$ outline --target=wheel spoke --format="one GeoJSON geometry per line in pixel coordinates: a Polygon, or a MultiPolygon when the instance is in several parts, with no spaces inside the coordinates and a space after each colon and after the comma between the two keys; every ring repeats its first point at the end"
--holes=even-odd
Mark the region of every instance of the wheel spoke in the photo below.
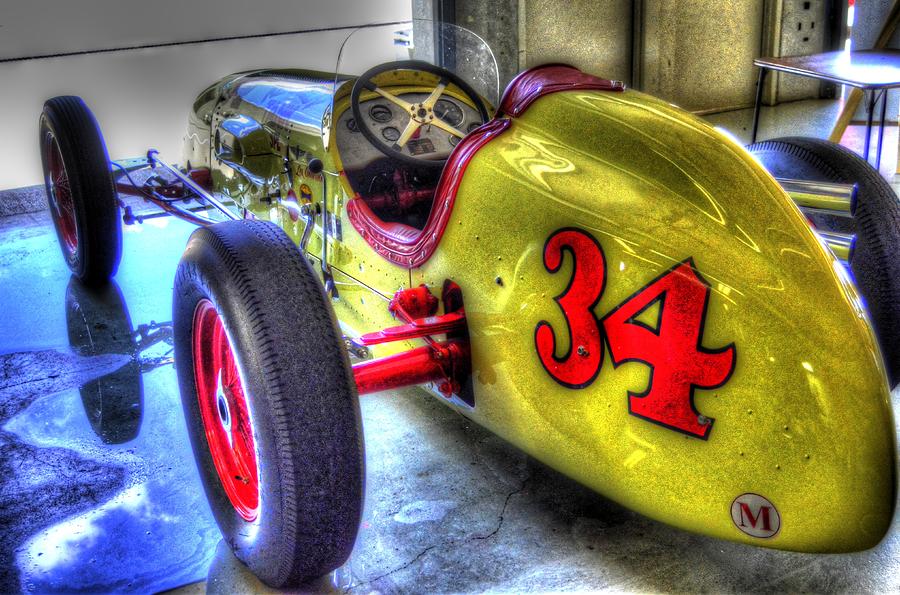
{"type": "Polygon", "coordinates": [[[238,472],[245,484],[256,479],[256,464],[252,426],[247,408],[246,399],[232,355],[229,362],[232,376],[232,382],[229,386],[227,392],[229,399],[229,406],[232,412],[232,421],[230,429],[232,447],[238,472]]]}
{"type": "Polygon", "coordinates": [[[249,422],[242,417],[236,427],[232,426],[232,439],[234,446],[235,454],[235,458],[239,472],[245,484],[256,479],[255,459],[255,455],[253,451],[253,439],[249,422]]]}
{"type": "Polygon", "coordinates": [[[413,105],[400,98],[385,91],[379,87],[375,86],[372,90],[386,99],[392,102],[401,107],[409,113],[413,105]]]}
{"type": "Polygon", "coordinates": [[[237,472],[238,478],[242,483],[247,484],[255,478],[255,470],[250,466],[254,462],[252,452],[249,447],[250,443],[246,436],[240,429],[232,428],[233,435],[232,438],[234,453],[234,459],[237,472]]]}
{"type": "Polygon", "coordinates": [[[49,203],[65,249],[70,259],[75,257],[78,245],[78,237],[75,208],[68,177],[62,159],[57,141],[51,137],[47,137],[45,141],[49,155],[47,178],[49,182],[49,203]]]}
{"type": "Polygon", "coordinates": [[[407,124],[401,135],[396,142],[396,146],[400,148],[404,147],[416,131],[420,128],[421,124],[415,120],[411,118],[407,124]]]}
{"type": "Polygon", "coordinates": [[[462,138],[466,135],[464,133],[453,126],[447,123],[439,118],[434,118],[430,123],[443,130],[460,138],[462,138]]]}
{"type": "Polygon", "coordinates": [[[247,398],[243,390],[237,362],[220,317],[209,300],[202,300],[195,313],[193,348],[194,363],[201,417],[215,468],[226,494],[235,510],[244,520],[251,521],[257,517],[259,506],[259,480],[256,463],[257,457],[247,398]]]}
{"type": "Polygon", "coordinates": [[[429,96],[422,104],[426,108],[433,108],[437,101],[443,93],[444,90],[446,89],[447,83],[446,79],[442,79],[429,96]]]}
{"type": "Polygon", "coordinates": [[[58,209],[61,215],[63,214],[74,217],[75,215],[74,206],[71,201],[65,200],[57,200],[56,203],[58,209]]]}
{"type": "Polygon", "coordinates": [[[60,171],[56,179],[53,183],[58,192],[61,191],[68,195],[70,192],[69,181],[67,176],[64,171],[60,171]]]}

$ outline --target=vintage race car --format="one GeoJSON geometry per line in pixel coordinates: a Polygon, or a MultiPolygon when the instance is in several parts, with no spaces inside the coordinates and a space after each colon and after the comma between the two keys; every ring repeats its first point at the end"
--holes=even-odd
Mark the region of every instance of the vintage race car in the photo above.
{"type": "Polygon", "coordinates": [[[900,376],[900,204],[890,188],[866,162],[841,147],[812,139],[778,139],[744,148],[703,121],[665,102],[564,65],[550,64],[523,71],[499,97],[496,63],[481,39],[460,27],[417,21],[407,26],[361,28],[343,43],[335,71],[261,70],[228,76],[201,92],[191,111],[182,167],[167,165],[154,150],[141,158],[109,162],[97,124],[83,102],[70,96],[48,100],[40,125],[49,199],[64,255],[77,277],[99,284],[114,274],[122,251],[120,226],[171,213],[198,224],[176,273],[173,316],[176,364],[189,433],[213,512],[227,542],[254,573],[273,586],[295,585],[345,562],[356,538],[364,494],[364,454],[358,395],[410,385],[424,385],[443,402],[564,474],[641,513],[687,530],[754,545],[809,552],[849,552],[878,544],[891,523],[895,500],[896,449],[890,390],[900,376]],[[157,214],[139,210],[127,196],[137,196],[162,208],[157,214]]]}

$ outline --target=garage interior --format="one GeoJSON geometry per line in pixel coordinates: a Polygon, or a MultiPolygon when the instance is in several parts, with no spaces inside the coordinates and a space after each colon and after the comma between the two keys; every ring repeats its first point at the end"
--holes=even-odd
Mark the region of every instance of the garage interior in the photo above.
{"type": "MultiPolygon", "coordinates": [[[[352,0],[328,4],[282,0],[260,6],[199,1],[170,26],[159,28],[160,4],[91,2],[104,19],[77,19],[60,0],[41,0],[0,15],[0,79],[7,91],[0,100],[5,132],[0,157],[0,526],[0,593],[140,592],[215,593],[274,592],[246,570],[223,541],[208,506],[186,434],[172,354],[172,277],[194,225],[171,218],[123,228],[125,258],[113,283],[98,291],[81,286],[63,262],[44,194],[36,125],[44,99],[61,93],[83,96],[99,118],[112,159],[137,155],[154,145],[173,163],[179,158],[187,113],[196,94],[223,74],[259,67],[301,67],[331,71],[340,43],[355,26],[427,18],[456,23],[482,36],[493,48],[503,88],[522,69],[560,61],[666,100],[696,114],[745,145],[750,142],[758,72],[752,60],[874,47],[892,8],[891,0],[774,0],[699,2],[687,0],[433,0],[393,1],[378,7],[352,0]],[[39,25],[67,32],[60,36],[32,34],[39,25]]],[[[349,563],[306,587],[311,592],[396,593],[609,591],[632,592],[900,592],[900,521],[876,548],[857,554],[813,555],[758,548],[687,533],[631,511],[545,466],[415,387],[361,397],[366,453],[366,501],[358,539],[349,563]]],[[[765,81],[758,140],[794,135],[828,138],[847,103],[849,88],[776,72],[765,81]]],[[[890,91],[879,171],[898,192],[898,91],[890,91]]],[[[860,104],[840,142],[861,153],[867,114],[860,104]]],[[[894,34],[886,47],[900,48],[900,34],[894,34]]],[[[892,391],[893,407],[900,405],[900,390],[892,391]]]]}

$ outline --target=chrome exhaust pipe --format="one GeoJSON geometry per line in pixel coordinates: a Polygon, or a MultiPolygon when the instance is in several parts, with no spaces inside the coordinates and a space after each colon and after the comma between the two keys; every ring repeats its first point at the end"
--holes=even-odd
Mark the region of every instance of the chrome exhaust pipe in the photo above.
{"type": "Polygon", "coordinates": [[[778,182],[794,201],[804,212],[846,216],[851,217],[855,214],[858,190],[857,184],[842,184],[779,178],[775,178],[778,182]]]}
{"type": "Polygon", "coordinates": [[[852,257],[856,241],[856,235],[825,231],[816,230],[816,233],[827,247],[833,252],[838,259],[844,262],[849,262],[852,257]]]}

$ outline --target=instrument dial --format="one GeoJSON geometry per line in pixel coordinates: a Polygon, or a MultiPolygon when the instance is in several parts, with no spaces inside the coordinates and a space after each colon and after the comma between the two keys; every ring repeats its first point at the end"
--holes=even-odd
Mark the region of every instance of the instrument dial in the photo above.
{"type": "Polygon", "coordinates": [[[391,142],[397,141],[400,137],[400,132],[397,128],[393,127],[386,127],[382,132],[382,137],[391,142]]]}
{"type": "Polygon", "coordinates": [[[375,104],[370,108],[369,113],[370,117],[375,121],[381,123],[386,123],[392,119],[393,115],[389,107],[383,104],[375,104]]]}
{"type": "Polygon", "coordinates": [[[455,104],[448,100],[442,99],[437,101],[434,107],[434,114],[439,118],[448,124],[455,127],[460,125],[463,121],[464,115],[461,109],[455,104]]]}

